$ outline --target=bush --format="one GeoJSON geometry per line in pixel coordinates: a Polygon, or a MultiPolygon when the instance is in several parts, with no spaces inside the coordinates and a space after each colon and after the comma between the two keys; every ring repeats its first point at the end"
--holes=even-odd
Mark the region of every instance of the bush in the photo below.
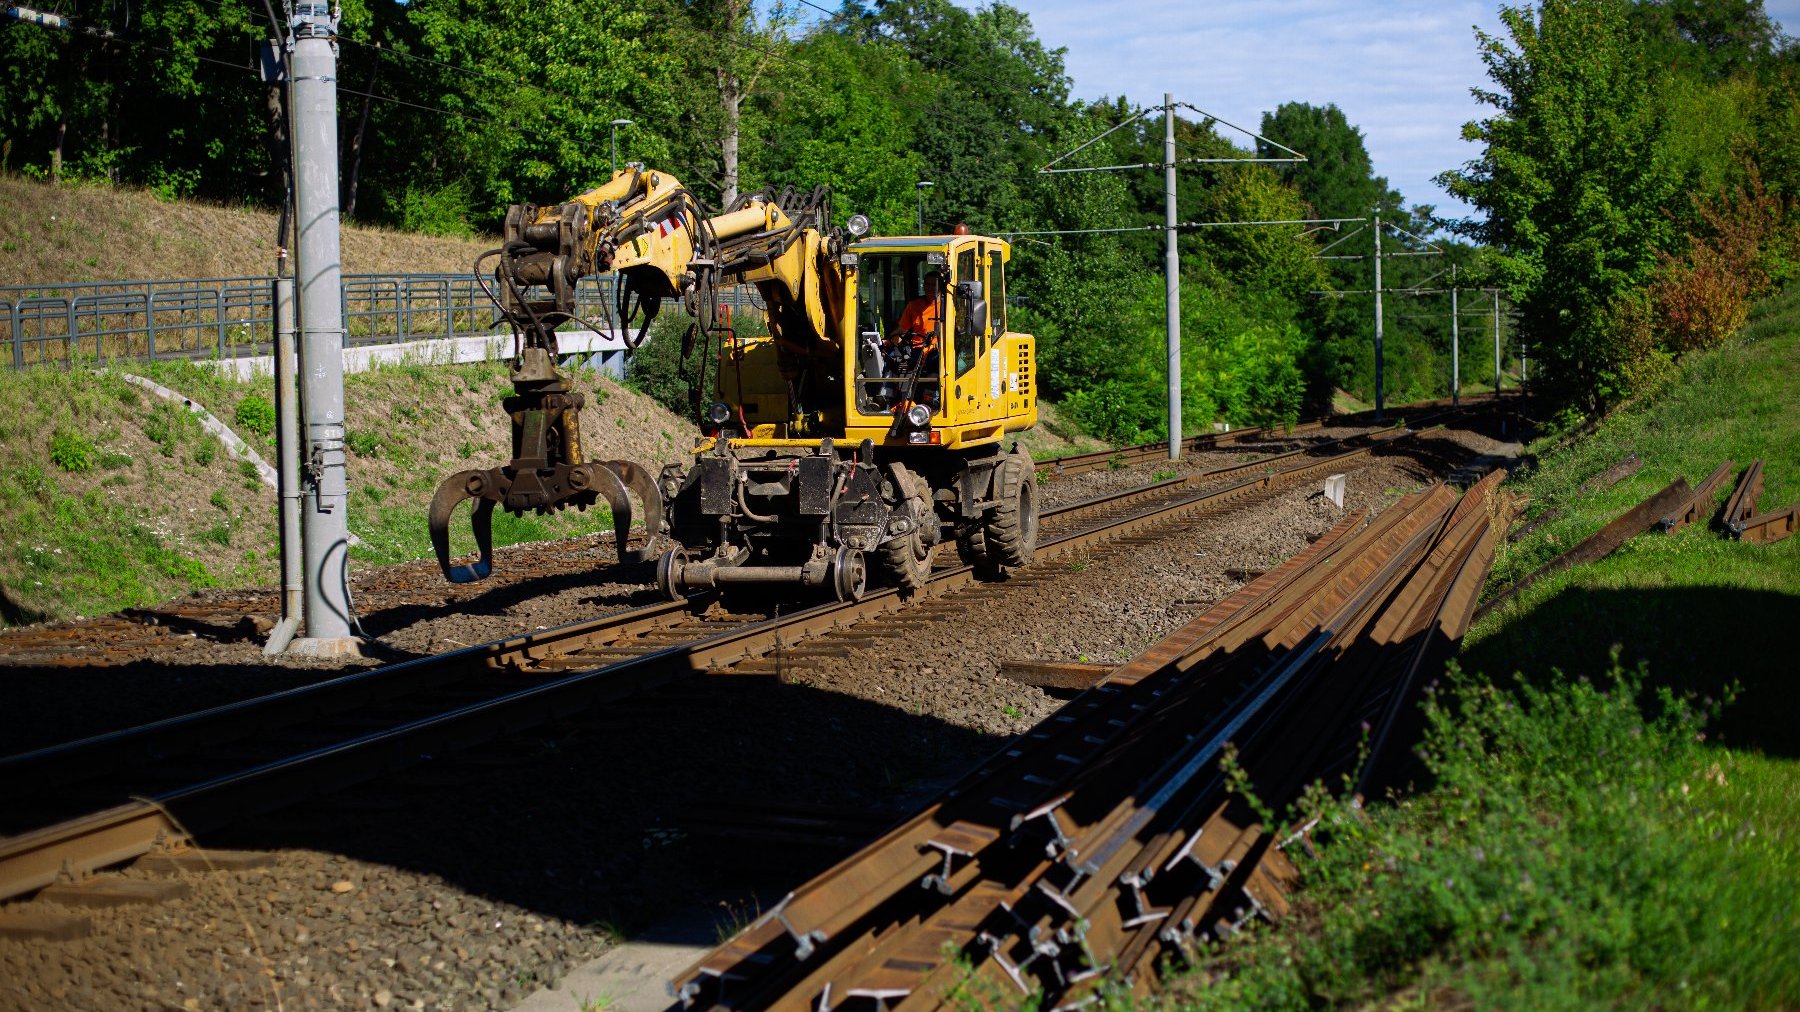
{"type": "Polygon", "coordinates": [[[257,393],[249,393],[239,401],[234,414],[235,424],[241,429],[266,437],[273,433],[276,419],[275,408],[269,399],[257,393]]]}
{"type": "Polygon", "coordinates": [[[53,463],[62,470],[73,473],[84,473],[93,470],[99,454],[93,443],[80,433],[59,430],[51,437],[50,456],[53,463]]]}
{"type": "Polygon", "coordinates": [[[388,199],[388,211],[404,231],[450,237],[473,237],[476,233],[468,220],[471,215],[470,191],[467,184],[457,181],[430,190],[418,185],[408,185],[403,194],[388,199]]]}
{"type": "MultiPolygon", "coordinates": [[[[707,367],[703,376],[697,342],[693,353],[683,360],[682,346],[693,320],[684,313],[665,310],[651,325],[644,341],[631,355],[626,364],[625,378],[628,385],[655,400],[676,415],[686,418],[694,418],[692,391],[695,383],[699,385],[698,396],[700,404],[705,405],[717,399],[716,377],[711,370],[716,364],[716,344],[705,355],[707,367]]],[[[736,329],[742,334],[761,333],[763,328],[739,316],[736,329]]]]}

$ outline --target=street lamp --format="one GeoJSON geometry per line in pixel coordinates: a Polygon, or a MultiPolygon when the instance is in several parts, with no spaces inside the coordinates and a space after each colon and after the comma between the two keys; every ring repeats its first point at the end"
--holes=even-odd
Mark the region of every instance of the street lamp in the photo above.
{"type": "Polygon", "coordinates": [[[611,121],[611,137],[612,157],[611,166],[613,175],[617,173],[617,133],[619,127],[634,125],[632,120],[620,118],[611,121]]]}
{"type": "Polygon", "coordinates": [[[925,196],[925,191],[933,186],[934,182],[922,180],[916,183],[918,194],[918,228],[920,236],[925,234],[923,212],[923,207],[925,196]]]}

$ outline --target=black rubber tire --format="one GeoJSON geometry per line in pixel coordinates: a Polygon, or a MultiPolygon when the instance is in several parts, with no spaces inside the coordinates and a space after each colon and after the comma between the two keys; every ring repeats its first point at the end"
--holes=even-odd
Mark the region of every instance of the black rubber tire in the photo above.
{"type": "Polygon", "coordinates": [[[980,579],[991,579],[1000,575],[998,568],[988,558],[985,520],[977,520],[961,526],[957,532],[957,547],[959,556],[964,563],[972,567],[980,579]]]}
{"type": "Polygon", "coordinates": [[[982,553],[993,568],[1017,569],[1029,564],[1035,552],[1038,524],[1036,497],[1035,472],[1028,464],[1020,465],[1009,462],[1012,466],[1022,466],[1024,471],[1013,494],[1002,499],[984,518],[982,553]]]}
{"type": "Polygon", "coordinates": [[[886,582],[906,592],[916,591],[928,581],[932,567],[932,549],[924,543],[921,526],[916,522],[907,534],[893,539],[880,547],[877,554],[879,569],[886,582]]]}

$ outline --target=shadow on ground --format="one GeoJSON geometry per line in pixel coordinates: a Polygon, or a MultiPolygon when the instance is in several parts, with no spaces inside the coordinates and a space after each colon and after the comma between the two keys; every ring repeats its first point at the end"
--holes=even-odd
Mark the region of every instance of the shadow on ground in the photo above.
{"type": "Polygon", "coordinates": [[[314,849],[440,876],[464,890],[581,923],[604,921],[628,931],[642,930],[670,909],[717,908],[721,923],[746,921],[779,900],[786,889],[826,868],[847,851],[843,839],[779,843],[755,842],[753,827],[702,834],[688,831],[698,815],[733,806],[842,806],[855,844],[866,841],[1000,745],[1001,739],[859,699],[763,678],[719,676],[690,679],[664,691],[623,701],[578,720],[567,720],[207,835],[210,846],[314,849]]]}
{"type": "Polygon", "coordinates": [[[1501,630],[1471,647],[1459,660],[1464,669],[1498,678],[1514,673],[1539,684],[1555,678],[1557,669],[1569,677],[1600,677],[1611,667],[1610,654],[1616,644],[1623,667],[1647,663],[1651,684],[1716,700],[1736,685],[1736,700],[1725,709],[1715,729],[1726,744],[1787,757],[1800,757],[1800,727],[1793,716],[1800,707],[1800,680],[1795,677],[1794,633],[1800,617],[1800,594],[1718,587],[1686,587],[1623,590],[1568,588],[1509,620],[1501,630]]]}

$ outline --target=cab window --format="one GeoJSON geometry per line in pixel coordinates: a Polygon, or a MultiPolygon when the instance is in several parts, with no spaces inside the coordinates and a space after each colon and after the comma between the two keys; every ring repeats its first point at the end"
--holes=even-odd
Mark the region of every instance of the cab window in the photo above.
{"type": "Polygon", "coordinates": [[[998,250],[993,250],[988,253],[988,281],[984,293],[989,311],[991,335],[997,342],[1006,332],[1006,297],[1002,253],[998,250]]]}
{"type": "MultiPolygon", "coordinates": [[[[959,297],[955,300],[958,316],[955,340],[955,375],[960,377],[975,366],[978,356],[977,342],[983,336],[967,330],[963,325],[962,314],[968,310],[967,302],[959,297]]],[[[972,246],[958,254],[954,282],[959,285],[963,282],[972,281],[979,282],[981,278],[977,248],[972,246]]]]}
{"type": "Polygon", "coordinates": [[[939,352],[934,348],[921,355],[910,352],[896,331],[907,303],[923,294],[925,277],[932,269],[924,253],[869,253],[862,256],[858,272],[857,303],[856,410],[867,415],[883,415],[902,402],[926,404],[935,415],[940,409],[939,352]]]}

